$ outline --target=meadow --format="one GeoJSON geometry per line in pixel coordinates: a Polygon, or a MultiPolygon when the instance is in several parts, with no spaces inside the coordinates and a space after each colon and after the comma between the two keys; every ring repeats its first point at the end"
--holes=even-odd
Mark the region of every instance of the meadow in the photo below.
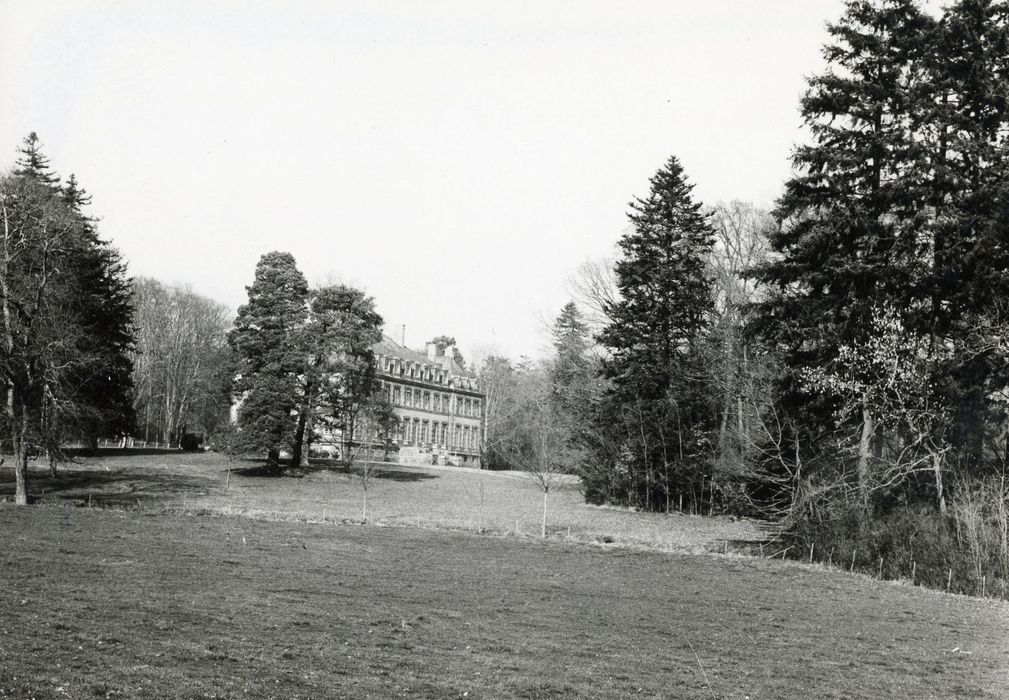
{"type": "Polygon", "coordinates": [[[77,463],[54,482],[34,481],[34,507],[0,506],[3,584],[0,593],[0,697],[626,697],[1004,697],[1009,695],[1009,606],[792,562],[698,551],[723,551],[726,538],[760,535],[753,523],[682,516],[652,516],[580,505],[575,485],[552,496],[555,524],[546,542],[533,535],[540,493],[515,475],[483,475],[482,536],[472,524],[482,475],[463,471],[395,469],[372,485],[370,525],[360,525],[360,487],[355,477],[329,470],[279,478],[264,476],[245,463],[227,479],[227,461],[212,455],[110,455],[77,463]],[[652,530],[669,531],[648,546],[652,530]]]}

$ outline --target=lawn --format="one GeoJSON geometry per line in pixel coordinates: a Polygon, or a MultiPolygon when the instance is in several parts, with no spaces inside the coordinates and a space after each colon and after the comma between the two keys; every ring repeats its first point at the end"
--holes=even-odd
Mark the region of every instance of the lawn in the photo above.
{"type": "MultiPolygon", "coordinates": [[[[64,468],[59,479],[51,482],[40,467],[33,475],[30,494],[48,501],[61,500],[84,504],[209,512],[230,515],[245,515],[261,519],[339,522],[363,520],[361,479],[338,468],[320,468],[293,472],[280,478],[264,474],[255,462],[233,462],[216,454],[167,452],[137,455],[109,449],[101,458],[84,458],[64,468]]],[[[527,475],[452,468],[425,468],[383,465],[371,481],[368,496],[368,518],[371,523],[412,527],[457,529],[506,535],[539,536],[543,494],[527,475]]],[[[700,552],[724,549],[726,542],[755,540],[762,536],[757,524],[747,521],[635,512],[625,509],[601,508],[585,504],[576,480],[570,479],[548,495],[548,528],[551,537],[586,542],[610,541],[619,546],[638,547],[671,552],[700,552]]],[[[13,494],[9,471],[1,472],[0,496],[13,494]]]]}
{"type": "Polygon", "coordinates": [[[679,555],[408,528],[385,528],[49,506],[22,508],[0,506],[4,583],[0,597],[0,692],[6,697],[451,697],[648,696],[762,698],[795,697],[1005,697],[1009,692],[1004,662],[1009,649],[1009,609],[1005,604],[942,594],[789,563],[731,556],[679,555]]]}
{"type": "MultiPolygon", "coordinates": [[[[369,526],[360,526],[360,480],[335,470],[318,470],[275,479],[239,463],[228,483],[228,462],[211,454],[112,455],[71,465],[55,482],[33,473],[34,507],[0,506],[4,547],[0,552],[0,697],[593,697],[637,695],[710,698],[845,697],[1009,697],[1009,604],[945,594],[791,562],[688,552],[722,551],[726,541],[760,536],[754,523],[683,516],[650,515],[584,506],[573,483],[551,496],[551,538],[535,538],[541,493],[524,478],[456,470],[387,469],[370,490],[369,526]],[[478,522],[491,536],[475,534],[478,522]]],[[[7,471],[0,492],[10,494],[7,471]]]]}

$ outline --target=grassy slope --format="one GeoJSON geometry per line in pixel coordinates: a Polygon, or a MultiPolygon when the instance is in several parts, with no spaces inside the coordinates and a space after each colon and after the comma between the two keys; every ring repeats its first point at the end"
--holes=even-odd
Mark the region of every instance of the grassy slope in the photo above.
{"type": "MultiPolygon", "coordinates": [[[[50,482],[39,469],[33,476],[31,494],[41,495],[44,488],[47,500],[62,498],[85,504],[90,496],[95,504],[202,509],[224,514],[249,514],[260,518],[323,521],[361,520],[361,479],[338,470],[319,470],[281,478],[257,476],[248,463],[235,463],[241,471],[233,473],[226,493],[228,460],[213,454],[168,454],[121,457],[111,450],[106,457],[68,466],[56,482],[50,482]]],[[[382,467],[369,490],[369,520],[387,524],[450,528],[509,533],[539,534],[543,493],[524,475],[474,472],[470,470],[382,467]]],[[[753,523],[706,518],[633,512],[585,505],[576,483],[569,483],[549,495],[548,518],[551,535],[591,542],[608,536],[621,545],[637,545],[665,551],[698,552],[720,547],[720,540],[746,540],[760,537],[753,523]]],[[[13,484],[0,482],[0,495],[12,492],[13,484]]],[[[9,477],[9,470],[2,470],[0,478],[9,477]]]]}
{"type": "Polygon", "coordinates": [[[952,596],[779,562],[729,557],[675,555],[475,536],[462,533],[94,510],[52,506],[26,509],[0,507],[3,585],[0,594],[0,688],[5,696],[67,697],[270,696],[278,698],[428,696],[506,697],[656,695],[688,697],[1005,697],[1009,692],[1004,663],[1009,646],[1009,608],[1004,604],[952,596]]]}

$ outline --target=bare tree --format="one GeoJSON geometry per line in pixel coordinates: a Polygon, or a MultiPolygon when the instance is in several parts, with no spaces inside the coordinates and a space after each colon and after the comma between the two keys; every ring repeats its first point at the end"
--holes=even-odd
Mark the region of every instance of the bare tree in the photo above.
{"type": "MultiPolygon", "coordinates": [[[[541,527],[541,537],[547,537],[548,496],[571,472],[579,460],[579,455],[572,439],[573,429],[570,416],[561,410],[555,401],[551,400],[549,383],[545,381],[521,383],[524,390],[517,400],[509,425],[511,433],[507,439],[501,441],[500,448],[509,463],[527,474],[542,492],[543,496],[541,527]]],[[[546,370],[541,367],[534,370],[545,380],[546,370]]]]}
{"type": "Polygon", "coordinates": [[[226,335],[231,319],[227,308],[186,288],[170,287],[150,278],[138,278],[134,283],[135,317],[137,344],[134,355],[135,405],[138,421],[143,427],[145,441],[153,437],[168,444],[180,440],[182,428],[195,419],[206,430],[211,427],[212,417],[227,410],[228,395],[218,377],[226,350],[226,335]]]}
{"type": "Polygon", "coordinates": [[[75,224],[71,212],[56,199],[52,189],[40,182],[24,177],[0,176],[0,322],[2,326],[2,349],[0,353],[0,368],[5,400],[5,426],[14,453],[15,501],[19,504],[27,504],[27,466],[31,454],[50,445],[54,437],[50,428],[56,425],[54,412],[60,405],[60,398],[73,396],[62,380],[75,374],[88,360],[78,352],[76,336],[80,329],[77,319],[68,312],[70,287],[61,271],[75,251],[75,224]]]}
{"type": "Polygon", "coordinates": [[[597,332],[610,322],[610,310],[619,298],[619,291],[617,287],[614,266],[615,259],[610,257],[595,259],[589,259],[582,262],[568,282],[570,295],[584,314],[584,319],[593,332],[597,332]]]}

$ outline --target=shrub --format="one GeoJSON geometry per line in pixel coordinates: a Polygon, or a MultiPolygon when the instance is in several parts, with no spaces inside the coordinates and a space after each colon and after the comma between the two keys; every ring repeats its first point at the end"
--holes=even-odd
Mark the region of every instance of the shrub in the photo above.
{"type": "Polygon", "coordinates": [[[887,579],[913,579],[915,583],[942,590],[948,587],[953,592],[1009,597],[1009,562],[1006,557],[1006,492],[990,482],[966,489],[954,497],[949,514],[943,516],[933,506],[921,503],[894,507],[868,514],[858,504],[832,503],[816,509],[804,509],[791,520],[783,536],[793,559],[808,559],[811,545],[814,560],[856,570],[887,579]]]}
{"type": "Polygon", "coordinates": [[[203,437],[204,436],[192,433],[184,433],[180,439],[180,446],[182,450],[189,451],[195,451],[201,448],[203,441],[203,437]]]}

